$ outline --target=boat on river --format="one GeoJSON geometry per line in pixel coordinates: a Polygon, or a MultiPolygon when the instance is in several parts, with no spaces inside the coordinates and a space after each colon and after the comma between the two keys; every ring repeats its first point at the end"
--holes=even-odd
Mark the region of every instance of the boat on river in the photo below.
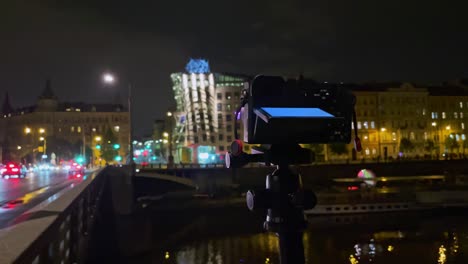
{"type": "Polygon", "coordinates": [[[332,186],[328,189],[317,192],[317,205],[312,209],[304,211],[308,215],[332,215],[351,214],[392,212],[436,209],[445,208],[468,207],[468,176],[461,175],[457,176],[435,175],[427,176],[376,177],[370,179],[360,178],[342,178],[334,179],[332,186]]]}

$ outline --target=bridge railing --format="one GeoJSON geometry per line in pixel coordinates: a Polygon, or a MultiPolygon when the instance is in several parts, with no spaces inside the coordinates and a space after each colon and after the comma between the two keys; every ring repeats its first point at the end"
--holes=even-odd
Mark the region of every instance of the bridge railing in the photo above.
{"type": "Polygon", "coordinates": [[[87,179],[76,185],[61,191],[57,195],[61,195],[56,200],[32,213],[30,218],[7,229],[0,230],[0,263],[19,263],[23,264],[30,263],[34,264],[49,263],[81,263],[86,260],[87,245],[89,240],[90,232],[95,219],[96,209],[101,201],[107,177],[105,177],[105,170],[87,175],[87,179]]]}

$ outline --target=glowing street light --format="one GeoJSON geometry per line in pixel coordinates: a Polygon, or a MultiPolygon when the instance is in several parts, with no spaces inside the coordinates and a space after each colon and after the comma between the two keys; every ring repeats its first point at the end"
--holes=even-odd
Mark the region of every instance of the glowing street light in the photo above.
{"type": "Polygon", "coordinates": [[[22,147],[18,145],[17,148],[19,150],[23,149],[22,148],[22,147]]]}
{"type": "Polygon", "coordinates": [[[169,134],[166,132],[164,132],[163,135],[165,138],[169,137],[169,134]]]}
{"type": "Polygon", "coordinates": [[[46,139],[44,137],[40,137],[39,139],[40,141],[44,141],[46,139]]]}
{"type": "Polygon", "coordinates": [[[95,140],[99,142],[100,141],[103,139],[99,136],[97,136],[96,135],[95,140]]]}
{"type": "Polygon", "coordinates": [[[432,126],[434,127],[438,125],[437,124],[436,122],[432,122],[432,126]]]}
{"type": "Polygon", "coordinates": [[[40,128],[39,131],[40,135],[41,134],[45,133],[45,129],[44,128],[40,128]]]}
{"type": "Polygon", "coordinates": [[[26,134],[30,134],[31,132],[31,128],[27,127],[24,129],[24,133],[26,134]]]}
{"type": "Polygon", "coordinates": [[[446,130],[450,130],[452,128],[450,126],[446,126],[446,130]]]}
{"type": "Polygon", "coordinates": [[[381,131],[384,132],[386,131],[386,128],[381,128],[381,131]]]}
{"type": "Polygon", "coordinates": [[[170,117],[173,115],[172,112],[167,112],[167,116],[170,117]]]}
{"type": "Polygon", "coordinates": [[[109,84],[113,84],[115,82],[115,78],[112,74],[108,73],[104,73],[106,74],[103,74],[102,78],[103,82],[109,84]]]}
{"type": "MultiPolygon", "coordinates": [[[[136,165],[134,161],[133,149],[133,145],[131,141],[133,137],[133,129],[132,108],[132,86],[130,82],[128,85],[128,101],[129,123],[129,148],[130,160],[129,162],[131,175],[129,176],[134,176],[135,171],[135,167],[136,165]]],[[[102,79],[105,84],[107,84],[111,85],[115,83],[116,79],[114,75],[110,73],[105,73],[102,75],[102,79]]]]}

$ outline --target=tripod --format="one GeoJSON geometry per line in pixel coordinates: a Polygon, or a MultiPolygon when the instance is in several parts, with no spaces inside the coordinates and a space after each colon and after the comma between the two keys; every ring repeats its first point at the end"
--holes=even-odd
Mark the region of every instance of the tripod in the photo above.
{"type": "Polygon", "coordinates": [[[259,162],[263,160],[267,164],[271,163],[276,165],[277,169],[266,177],[266,189],[257,191],[248,191],[246,197],[247,207],[252,211],[258,209],[267,209],[266,219],[264,223],[264,227],[267,231],[276,233],[279,237],[280,259],[281,264],[301,264],[305,263],[303,240],[303,232],[307,225],[304,213],[304,209],[310,209],[314,207],[316,203],[316,198],[314,192],[303,191],[301,178],[299,174],[294,172],[290,169],[290,165],[310,162],[310,151],[302,148],[298,145],[273,145],[262,154],[247,154],[242,151],[242,143],[236,139],[231,146],[232,152],[226,156],[226,163],[227,167],[240,167],[250,162],[259,162]]]}

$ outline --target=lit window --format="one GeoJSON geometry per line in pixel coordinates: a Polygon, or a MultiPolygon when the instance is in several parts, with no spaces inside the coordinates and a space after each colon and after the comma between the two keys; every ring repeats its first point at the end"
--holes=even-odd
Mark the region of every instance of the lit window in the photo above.
{"type": "Polygon", "coordinates": [[[79,125],[77,128],[77,132],[80,133],[81,133],[81,127],[79,125]]]}
{"type": "Polygon", "coordinates": [[[461,108],[463,108],[463,102],[459,102],[460,109],[461,108]]]}
{"type": "Polygon", "coordinates": [[[81,112],[81,109],[77,108],[74,110],[77,112],[81,112]]]}
{"type": "Polygon", "coordinates": [[[410,132],[410,140],[415,140],[415,133],[414,132],[410,132]]]}
{"type": "Polygon", "coordinates": [[[66,111],[69,112],[71,111],[71,108],[67,108],[66,111]]]}
{"type": "Polygon", "coordinates": [[[114,126],[114,130],[115,132],[119,132],[120,131],[120,127],[118,126],[114,126]]]}
{"type": "Polygon", "coordinates": [[[96,132],[96,128],[92,128],[92,132],[96,132]]]}
{"type": "Polygon", "coordinates": [[[392,132],[392,140],[395,141],[396,141],[396,133],[394,132],[392,132]]]}
{"type": "Polygon", "coordinates": [[[369,122],[365,121],[363,123],[364,128],[367,129],[368,129],[368,123],[369,122]]]}
{"type": "Polygon", "coordinates": [[[228,92],[226,94],[226,100],[230,100],[231,98],[231,94],[232,93],[228,92]]]}
{"type": "Polygon", "coordinates": [[[442,112],[442,119],[446,119],[446,113],[444,112],[442,112]]]}
{"type": "Polygon", "coordinates": [[[369,155],[370,153],[369,147],[368,149],[367,147],[365,151],[366,155],[369,155]]]}
{"type": "Polygon", "coordinates": [[[464,116],[463,112],[460,112],[460,119],[463,119],[464,117],[464,116]]]}
{"type": "Polygon", "coordinates": [[[354,129],[354,122],[351,122],[351,129],[354,129]]]}
{"type": "Polygon", "coordinates": [[[70,131],[73,132],[74,132],[75,128],[74,126],[71,126],[70,131]]]}
{"type": "Polygon", "coordinates": [[[231,110],[231,105],[229,104],[226,105],[226,110],[229,111],[231,110]]]}
{"type": "Polygon", "coordinates": [[[424,132],[424,140],[427,140],[428,138],[428,133],[426,132],[424,132]]]}
{"type": "Polygon", "coordinates": [[[373,121],[371,121],[371,128],[374,129],[375,127],[375,122],[373,121]]]}
{"type": "Polygon", "coordinates": [[[458,119],[458,112],[454,112],[454,118],[457,119],[458,119]]]}
{"type": "Polygon", "coordinates": [[[426,115],[426,109],[424,107],[422,110],[422,115],[426,115]]]}
{"type": "Polygon", "coordinates": [[[454,136],[456,137],[456,141],[459,141],[460,140],[460,136],[461,135],[457,134],[454,136]]]}
{"type": "Polygon", "coordinates": [[[461,129],[463,129],[464,131],[465,127],[464,123],[461,123],[461,129]]]}
{"type": "Polygon", "coordinates": [[[465,134],[462,134],[461,137],[462,140],[466,140],[466,138],[465,134]]]}
{"type": "Polygon", "coordinates": [[[359,120],[357,123],[358,129],[361,129],[362,128],[361,123],[359,120]]]}
{"type": "Polygon", "coordinates": [[[431,112],[431,115],[432,119],[436,119],[436,117],[435,112],[431,112]]]}
{"type": "Polygon", "coordinates": [[[372,154],[375,155],[376,155],[376,149],[374,147],[372,150],[372,154]]]}

